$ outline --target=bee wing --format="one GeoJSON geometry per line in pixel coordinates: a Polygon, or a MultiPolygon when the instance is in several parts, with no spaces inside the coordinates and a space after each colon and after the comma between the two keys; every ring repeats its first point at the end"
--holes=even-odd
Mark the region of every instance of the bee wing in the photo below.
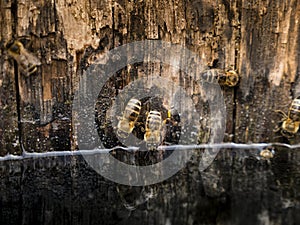
{"type": "Polygon", "coordinates": [[[38,57],[37,57],[32,53],[28,51],[25,49],[24,50],[24,55],[26,55],[27,61],[32,64],[37,66],[41,65],[41,62],[38,57]]]}
{"type": "Polygon", "coordinates": [[[41,61],[34,55],[23,48],[18,55],[18,53],[9,52],[11,56],[15,59],[23,72],[27,75],[29,75],[35,72],[37,68],[37,66],[41,65],[41,61]]]}

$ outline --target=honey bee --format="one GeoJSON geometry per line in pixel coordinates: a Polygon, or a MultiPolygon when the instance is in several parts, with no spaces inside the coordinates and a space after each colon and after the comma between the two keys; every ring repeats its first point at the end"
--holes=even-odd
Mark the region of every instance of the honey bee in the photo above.
{"type": "Polygon", "coordinates": [[[32,74],[37,71],[37,66],[41,65],[41,63],[39,59],[32,53],[25,49],[22,43],[16,40],[11,40],[6,46],[6,47],[8,54],[16,60],[23,73],[27,76],[31,75],[32,74]]]}
{"type": "Polygon", "coordinates": [[[294,121],[300,121],[300,96],[299,96],[293,100],[291,105],[289,109],[289,116],[288,114],[289,118],[290,118],[294,121]]]}
{"type": "Polygon", "coordinates": [[[263,158],[266,159],[270,159],[274,157],[274,153],[275,153],[273,149],[265,148],[267,149],[262,149],[264,150],[260,151],[259,155],[263,158]]]}
{"type": "Polygon", "coordinates": [[[275,111],[283,115],[283,117],[281,121],[280,122],[280,126],[274,131],[276,132],[280,131],[282,135],[288,138],[292,137],[298,132],[300,125],[300,96],[296,98],[292,101],[292,102],[287,115],[282,111],[281,110],[277,110],[275,111]]]}
{"type": "Polygon", "coordinates": [[[239,77],[237,73],[233,70],[229,70],[227,71],[220,69],[208,69],[210,70],[205,70],[205,71],[201,73],[201,80],[202,78],[205,82],[212,83],[217,83],[222,86],[226,86],[233,87],[237,85],[239,81],[239,77]]]}
{"type": "Polygon", "coordinates": [[[117,126],[117,135],[122,138],[127,138],[129,135],[133,130],[136,122],[140,113],[141,107],[141,102],[138,100],[133,98],[131,99],[130,99],[125,108],[123,115],[120,119],[117,126]]]}
{"type": "Polygon", "coordinates": [[[161,136],[162,124],[163,124],[162,120],[161,113],[157,111],[150,111],[147,116],[145,128],[144,140],[145,140],[148,150],[155,150],[161,142],[161,136]]]}
{"type": "Polygon", "coordinates": [[[167,117],[163,122],[166,126],[166,130],[164,139],[164,143],[169,144],[173,143],[178,144],[178,142],[180,138],[181,131],[180,120],[180,116],[177,110],[173,107],[171,109],[167,111],[167,117]]]}

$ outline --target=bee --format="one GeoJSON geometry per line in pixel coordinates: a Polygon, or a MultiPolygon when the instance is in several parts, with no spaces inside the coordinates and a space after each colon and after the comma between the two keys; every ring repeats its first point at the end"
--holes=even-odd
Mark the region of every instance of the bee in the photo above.
{"type": "Polygon", "coordinates": [[[147,116],[145,128],[144,140],[145,140],[148,150],[155,150],[161,142],[161,136],[162,124],[163,124],[162,120],[161,113],[157,111],[150,111],[147,116]]]}
{"type": "Polygon", "coordinates": [[[237,85],[239,81],[239,77],[237,73],[233,70],[229,70],[227,71],[220,69],[208,69],[210,70],[205,70],[205,71],[201,73],[201,79],[203,79],[203,81],[210,83],[217,83],[222,86],[226,86],[233,87],[237,85]]]}
{"type": "Polygon", "coordinates": [[[180,120],[180,116],[177,110],[173,107],[171,107],[171,109],[167,111],[167,118],[162,123],[166,125],[166,130],[165,135],[164,142],[169,144],[173,143],[178,144],[180,137],[181,131],[180,120]]]}
{"type": "Polygon", "coordinates": [[[117,135],[122,138],[127,138],[129,135],[133,130],[136,122],[140,113],[141,107],[141,102],[138,100],[134,98],[133,98],[131,99],[130,99],[125,108],[123,115],[120,119],[117,126],[117,135]]]}
{"type": "Polygon", "coordinates": [[[8,54],[16,60],[23,73],[28,76],[32,74],[37,71],[37,66],[41,65],[41,63],[39,59],[32,53],[25,49],[23,45],[20,41],[15,40],[11,40],[6,46],[6,47],[8,54]]]}
{"type": "Polygon", "coordinates": [[[300,96],[293,100],[287,114],[280,110],[277,110],[275,111],[283,115],[283,117],[281,121],[280,122],[280,126],[274,131],[276,132],[280,131],[283,136],[289,138],[293,137],[298,131],[300,126],[300,96]]]}
{"type": "Polygon", "coordinates": [[[300,121],[300,96],[299,96],[293,100],[289,109],[289,116],[288,114],[289,118],[290,118],[294,121],[300,121]]]}
{"type": "Polygon", "coordinates": [[[266,159],[270,159],[274,157],[275,151],[273,149],[267,148],[265,149],[263,149],[262,152],[261,150],[259,154],[262,158],[266,159]]]}
{"type": "Polygon", "coordinates": [[[167,120],[170,120],[168,121],[172,120],[172,124],[174,125],[178,125],[179,122],[180,124],[180,116],[178,111],[172,106],[170,110],[167,111],[167,120]]]}

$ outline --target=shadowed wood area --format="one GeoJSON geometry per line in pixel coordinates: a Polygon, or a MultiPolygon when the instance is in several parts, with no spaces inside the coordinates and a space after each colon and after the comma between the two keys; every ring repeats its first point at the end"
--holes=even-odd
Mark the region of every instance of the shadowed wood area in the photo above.
{"type": "MultiPolygon", "coordinates": [[[[0,156],[14,155],[21,156],[23,152],[78,151],[81,142],[87,142],[90,148],[100,146],[85,129],[95,130],[105,148],[131,145],[122,141],[117,134],[126,104],[133,97],[141,100],[141,108],[132,132],[135,137],[133,145],[146,148],[144,138],[149,111],[160,111],[164,136],[160,140],[164,145],[210,143],[220,137],[224,142],[247,143],[278,143],[299,144],[300,138],[299,131],[289,136],[280,131],[284,123],[283,117],[276,109],[290,116],[292,100],[300,96],[300,0],[153,0],[145,1],[127,0],[55,0],[51,1],[11,0],[0,0],[0,156]],[[160,54],[166,49],[156,49],[154,44],[145,52],[141,48],[124,54],[113,54],[113,49],[143,40],[163,41],[187,50],[165,54],[164,59],[173,63],[168,64],[160,61],[149,61],[152,55],[160,54]],[[240,76],[238,84],[232,87],[224,85],[219,87],[227,110],[223,112],[214,84],[203,84],[210,68],[226,72],[233,70],[240,76]],[[90,99],[91,92],[98,94],[93,105],[85,108],[84,101],[90,99]],[[217,124],[222,132],[213,132],[213,125],[221,113],[225,120],[217,124]],[[124,67],[110,75],[109,79],[105,80],[106,73],[114,70],[121,62],[126,62],[124,67]],[[142,54],[142,61],[131,63],[137,52],[142,54]],[[129,85],[138,84],[140,80],[144,81],[142,90],[129,85]],[[154,78],[168,79],[171,83],[155,82],[154,78]],[[169,118],[169,112],[175,106],[178,111],[169,118]],[[180,97],[179,85],[188,97],[180,97]],[[77,112],[73,105],[77,100],[81,104],[77,112]],[[211,102],[216,102],[217,114],[212,109],[211,102]],[[91,124],[85,124],[79,119],[85,117],[91,124]],[[96,79],[91,80],[94,71],[98,72],[96,79]],[[79,99],[74,99],[79,90],[82,95],[79,99]],[[104,82],[103,88],[99,90],[99,82],[104,82]],[[190,137],[184,140],[179,137],[190,137]]],[[[199,162],[206,150],[196,150],[186,166],[175,175],[161,183],[143,187],[132,187],[114,183],[102,177],[79,155],[17,160],[0,160],[0,192],[1,224],[181,224],[296,224],[300,222],[299,212],[299,149],[275,148],[274,158],[263,160],[258,151],[253,155],[244,150],[223,149],[205,171],[198,171],[199,162]]],[[[140,152],[131,153],[114,150],[111,154],[117,159],[131,165],[148,165],[170,157],[166,152],[161,154],[140,152]]]]}

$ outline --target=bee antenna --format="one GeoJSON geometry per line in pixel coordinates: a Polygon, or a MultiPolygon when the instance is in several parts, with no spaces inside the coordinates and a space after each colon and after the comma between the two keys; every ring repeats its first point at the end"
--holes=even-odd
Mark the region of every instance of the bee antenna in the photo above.
{"type": "Polygon", "coordinates": [[[286,113],[285,113],[281,110],[274,110],[274,112],[281,114],[286,117],[288,117],[286,113]]]}
{"type": "Polygon", "coordinates": [[[210,64],[212,65],[208,65],[208,68],[211,69],[217,68],[218,66],[219,59],[214,59],[212,63],[210,64]]]}
{"type": "Polygon", "coordinates": [[[29,39],[29,38],[25,36],[21,38],[20,37],[19,42],[20,42],[24,45],[22,46],[27,46],[28,47],[32,42],[33,41],[29,39]]]}
{"type": "Polygon", "coordinates": [[[7,49],[11,47],[15,41],[14,37],[13,39],[10,40],[6,43],[5,48],[7,48],[7,49]]]}

